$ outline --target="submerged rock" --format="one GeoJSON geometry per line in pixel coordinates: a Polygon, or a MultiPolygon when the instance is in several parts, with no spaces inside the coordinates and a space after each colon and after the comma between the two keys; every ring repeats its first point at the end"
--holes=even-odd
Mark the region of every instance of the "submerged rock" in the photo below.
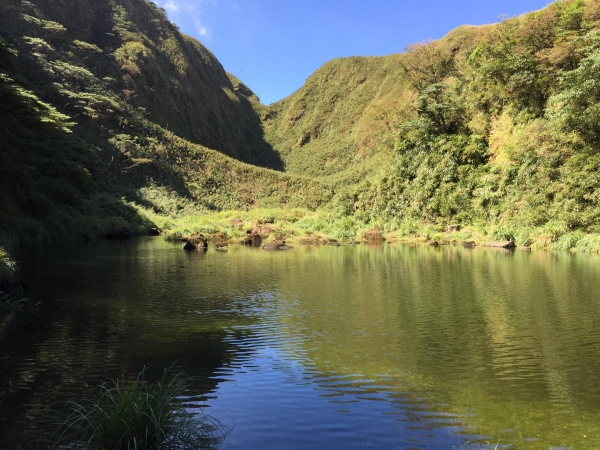
{"type": "Polygon", "coordinates": [[[277,242],[270,242],[272,243],[268,243],[262,247],[263,249],[268,250],[277,250],[285,243],[277,242]]]}
{"type": "Polygon", "coordinates": [[[517,246],[511,241],[492,241],[494,242],[489,242],[484,245],[486,247],[496,248],[500,248],[507,249],[514,248],[517,246]]]}
{"type": "Polygon", "coordinates": [[[262,243],[262,239],[260,235],[256,234],[248,233],[246,239],[242,240],[242,244],[250,246],[259,247],[260,247],[262,243]]]}
{"type": "Polygon", "coordinates": [[[264,248],[262,249],[269,250],[289,250],[293,248],[292,246],[286,245],[285,241],[276,241],[274,242],[268,243],[262,247],[264,248]]]}

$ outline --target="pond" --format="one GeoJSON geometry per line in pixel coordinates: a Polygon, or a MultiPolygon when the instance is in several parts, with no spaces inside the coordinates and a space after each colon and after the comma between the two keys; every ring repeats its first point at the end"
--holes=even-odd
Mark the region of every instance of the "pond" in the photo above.
{"type": "Polygon", "coordinates": [[[128,240],[24,249],[18,256],[30,296],[43,303],[41,317],[33,324],[17,325],[0,337],[0,449],[33,448],[45,437],[56,406],[78,395],[88,395],[101,383],[121,376],[131,381],[145,365],[160,371],[167,367],[198,377],[191,399],[232,429],[222,447],[229,449],[329,449],[520,448],[529,449],[600,448],[600,256],[538,252],[397,245],[341,247],[298,246],[290,251],[274,252],[234,245],[228,252],[185,253],[179,245],[148,237],[128,240]]]}

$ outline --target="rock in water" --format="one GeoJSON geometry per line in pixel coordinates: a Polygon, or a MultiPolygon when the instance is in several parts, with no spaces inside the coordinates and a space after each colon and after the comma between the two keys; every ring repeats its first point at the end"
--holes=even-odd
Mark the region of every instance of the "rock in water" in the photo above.
{"type": "Polygon", "coordinates": [[[383,236],[381,231],[379,228],[375,228],[368,231],[364,234],[364,239],[366,242],[373,243],[378,243],[385,242],[386,240],[383,236]]]}
{"type": "Polygon", "coordinates": [[[274,241],[263,246],[263,249],[268,250],[289,250],[293,248],[293,247],[286,245],[285,241],[274,241]]]}
{"type": "Polygon", "coordinates": [[[263,249],[268,250],[279,250],[280,248],[283,244],[279,242],[270,242],[272,243],[268,243],[262,247],[263,249]]]}
{"type": "Polygon", "coordinates": [[[246,239],[242,240],[242,244],[250,246],[260,247],[262,243],[262,238],[257,234],[248,233],[246,239]]]}
{"type": "Polygon", "coordinates": [[[511,241],[492,241],[494,242],[489,242],[484,245],[485,247],[498,248],[509,249],[514,248],[517,246],[511,241]]]}
{"type": "Polygon", "coordinates": [[[197,250],[198,246],[191,241],[187,241],[183,248],[184,250],[189,251],[197,250]]]}
{"type": "Polygon", "coordinates": [[[229,238],[229,236],[224,232],[216,232],[212,237],[213,242],[217,243],[226,242],[229,238]]]}
{"type": "Polygon", "coordinates": [[[258,235],[262,238],[260,239],[265,239],[269,237],[269,236],[273,231],[272,227],[269,226],[256,224],[251,231],[252,236],[253,235],[258,235]]]}

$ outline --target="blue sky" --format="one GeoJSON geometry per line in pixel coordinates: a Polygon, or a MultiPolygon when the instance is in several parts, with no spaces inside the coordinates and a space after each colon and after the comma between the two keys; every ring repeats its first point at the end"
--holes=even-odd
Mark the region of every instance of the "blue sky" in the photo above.
{"type": "Polygon", "coordinates": [[[226,70],[237,76],[257,94],[263,103],[268,104],[286,97],[302,86],[307,77],[326,62],[334,58],[350,56],[376,56],[402,52],[407,45],[430,38],[440,38],[452,29],[463,24],[476,25],[497,22],[500,15],[513,16],[544,7],[550,2],[543,0],[285,0],[154,0],[159,5],[166,9],[170,19],[180,27],[181,31],[198,39],[215,54],[226,70]]]}

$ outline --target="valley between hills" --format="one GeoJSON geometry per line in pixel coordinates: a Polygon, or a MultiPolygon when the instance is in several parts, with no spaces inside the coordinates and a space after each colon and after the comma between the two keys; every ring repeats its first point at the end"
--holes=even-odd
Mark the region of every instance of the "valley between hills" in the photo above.
{"type": "Polygon", "coordinates": [[[161,9],[148,0],[5,0],[0,6],[0,171],[0,244],[7,248],[21,244],[91,239],[120,233],[145,234],[149,228],[159,228],[171,239],[217,234],[239,242],[254,225],[270,228],[267,238],[306,243],[361,242],[369,230],[378,229],[387,240],[408,240],[432,243],[510,241],[517,246],[596,252],[600,250],[600,86],[597,81],[600,65],[600,0],[559,0],[540,10],[491,25],[459,27],[437,41],[418,43],[387,57],[355,57],[332,60],[315,72],[300,89],[281,101],[266,107],[244,82],[227,73],[212,53],[198,41],[181,33],[161,9]]]}

